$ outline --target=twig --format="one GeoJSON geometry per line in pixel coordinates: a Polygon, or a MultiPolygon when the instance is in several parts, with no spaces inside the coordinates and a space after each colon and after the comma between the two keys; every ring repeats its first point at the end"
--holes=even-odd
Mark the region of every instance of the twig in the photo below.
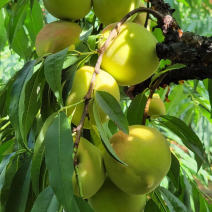
{"type": "MultiPolygon", "coordinates": [[[[148,12],[146,18],[145,22],[144,27],[147,28],[149,16],[149,14],[148,12]]],[[[149,8],[149,2],[147,2],[147,8],[149,8]]]]}
{"type": "Polygon", "coordinates": [[[155,91],[160,84],[161,82],[168,73],[167,71],[166,73],[162,74],[151,87],[150,89],[150,93],[147,100],[145,108],[143,117],[143,121],[142,124],[144,125],[146,124],[146,120],[149,116],[149,108],[151,100],[155,91]]]}
{"type": "MultiPolygon", "coordinates": [[[[80,122],[75,131],[76,131],[77,135],[74,144],[73,159],[74,157],[74,167],[78,167],[77,166],[77,152],[80,141],[81,136],[85,119],[88,115],[88,111],[90,99],[92,98],[92,94],[94,86],[94,84],[97,74],[99,74],[100,68],[102,61],[103,56],[105,52],[108,48],[112,40],[119,34],[120,28],[127,20],[129,18],[133,15],[139,12],[148,12],[152,14],[154,16],[159,19],[160,22],[163,22],[164,16],[162,15],[158,12],[154,10],[147,8],[142,7],[137,9],[136,9],[127,14],[116,26],[112,31],[103,46],[98,49],[98,51],[100,54],[96,64],[95,68],[88,91],[84,98],[85,103],[84,108],[80,122]]],[[[79,177],[79,175],[76,175],[79,186],[80,191],[82,190],[81,185],[79,177]]],[[[79,195],[83,198],[82,194],[79,195]]],[[[77,170],[76,168],[74,169],[77,170]]]]}

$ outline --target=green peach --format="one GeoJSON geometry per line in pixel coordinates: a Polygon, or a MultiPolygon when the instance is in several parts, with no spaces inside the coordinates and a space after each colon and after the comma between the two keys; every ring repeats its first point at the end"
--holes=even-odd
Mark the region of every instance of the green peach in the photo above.
{"type": "Polygon", "coordinates": [[[145,206],[146,202],[146,195],[131,195],[124,192],[117,187],[109,178],[110,177],[106,177],[106,179],[103,185],[95,195],[88,199],[88,202],[94,210],[96,212],[142,212],[145,206]]]}
{"type": "MultiPolygon", "coordinates": [[[[87,140],[86,139],[81,137],[80,142],[77,153],[77,157],[79,173],[79,178],[82,186],[83,198],[85,199],[89,198],[95,194],[100,188],[103,184],[105,180],[106,174],[104,165],[103,161],[103,157],[101,151],[87,140]]],[[[72,178],[72,181],[74,193],[75,195],[79,196],[79,189],[78,182],[76,177],[76,173],[75,172],[72,178]]]]}
{"type": "Polygon", "coordinates": [[[104,155],[104,159],[106,170],[110,178],[115,185],[120,189],[129,194],[136,195],[146,194],[152,191],[157,187],[168,172],[171,164],[171,152],[168,144],[164,136],[158,131],[152,128],[146,126],[138,125],[134,125],[129,127],[129,136],[121,131],[119,131],[111,137],[110,141],[111,145],[118,156],[121,160],[125,162],[129,166],[126,166],[118,162],[114,159],[105,151],[104,155]]]}
{"type": "Polygon", "coordinates": [[[69,21],[65,21],[59,20],[61,21],[56,21],[46,25],[41,29],[36,38],[35,45],[36,51],[38,55],[38,56],[42,56],[47,53],[55,53],[60,51],[70,46],[72,46],[69,48],[74,49],[73,45],[80,41],[79,38],[80,34],[82,30],[78,24],[69,21]]]}
{"type": "MultiPolygon", "coordinates": [[[[73,83],[70,95],[68,97],[66,103],[66,105],[71,105],[81,101],[85,96],[88,91],[93,73],[94,71],[94,67],[87,66],[83,66],[83,67],[78,70],[77,70],[73,83]]],[[[100,72],[97,76],[95,82],[94,88],[94,92],[97,91],[105,91],[109,93],[115,97],[117,101],[120,101],[120,95],[119,88],[115,80],[111,75],[106,72],[102,70],[100,70],[100,72]]],[[[72,107],[67,110],[67,114],[68,116],[73,115],[72,119],[72,123],[76,125],[78,125],[80,121],[83,111],[84,107],[84,103],[80,103],[76,108],[72,107]]],[[[94,118],[92,104],[93,106],[93,99],[91,99],[89,103],[89,113],[90,121],[92,125],[95,125],[95,121],[94,118]]],[[[102,111],[100,107],[98,107],[98,110],[102,124],[108,120],[108,116],[102,111]]],[[[90,124],[87,117],[86,118],[84,128],[90,128],[90,124]]]]}
{"type": "Polygon", "coordinates": [[[92,0],[43,0],[44,4],[44,5],[49,13],[56,17],[56,18],[68,20],[75,20],[83,18],[88,14],[91,9],[92,5],[92,0]]]}
{"type": "MultiPolygon", "coordinates": [[[[139,7],[139,0],[112,0],[114,1],[108,0],[93,0],[93,6],[95,14],[101,22],[105,24],[106,25],[108,25],[112,23],[121,21],[121,19],[131,11],[139,7]]],[[[129,20],[130,21],[132,21],[136,16],[137,15],[133,15],[129,20]]]]}
{"type": "Polygon", "coordinates": [[[159,95],[158,94],[154,94],[152,99],[151,100],[149,108],[149,114],[150,116],[157,115],[166,115],[166,109],[164,104],[162,100],[161,100],[159,95]]]}
{"type": "MultiPolygon", "coordinates": [[[[159,60],[156,54],[156,47],[157,41],[155,37],[146,29],[142,26],[136,23],[126,22],[121,26],[120,31],[118,35],[110,44],[107,50],[103,56],[101,67],[106,71],[113,76],[119,85],[124,86],[134,85],[140,83],[148,78],[153,75],[159,66],[159,60]]],[[[116,24],[111,24],[105,28],[102,32],[104,38],[108,38],[111,31],[115,28],[116,24]]],[[[100,41],[99,46],[103,46],[104,40],[100,41]]]]}

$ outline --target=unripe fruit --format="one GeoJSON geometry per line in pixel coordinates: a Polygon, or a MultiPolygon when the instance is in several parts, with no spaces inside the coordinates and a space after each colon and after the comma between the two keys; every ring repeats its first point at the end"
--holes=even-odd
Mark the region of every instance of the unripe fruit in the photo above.
{"type": "MultiPolygon", "coordinates": [[[[147,13],[145,12],[141,12],[143,13],[139,13],[136,17],[133,22],[139,24],[143,26],[145,25],[145,20],[146,22],[147,13]]],[[[152,20],[148,20],[147,28],[149,32],[150,31],[151,21],[152,20]]],[[[139,1],[139,7],[146,7],[146,6],[143,2],[139,1]]]]}
{"type": "MultiPolygon", "coordinates": [[[[121,21],[121,19],[131,11],[139,7],[139,0],[93,0],[93,6],[95,14],[101,22],[105,24],[106,25],[108,25],[112,23],[121,21]]],[[[133,15],[128,21],[133,21],[136,16],[137,15],[133,15]]]]}
{"type": "Polygon", "coordinates": [[[166,115],[166,109],[164,104],[162,100],[161,100],[159,95],[158,94],[154,94],[152,99],[151,100],[149,108],[149,114],[150,116],[157,115],[166,115]]]}
{"type": "MultiPolygon", "coordinates": [[[[115,78],[118,84],[124,86],[134,85],[139,83],[145,80],[151,76],[155,72],[159,66],[159,60],[156,54],[156,47],[157,41],[155,37],[147,30],[142,26],[135,23],[125,22],[121,27],[120,32],[116,38],[111,42],[107,50],[103,56],[101,67],[115,78]]],[[[102,32],[104,38],[107,38],[112,30],[115,28],[116,24],[111,24],[105,28],[102,32]]],[[[100,42],[99,46],[103,45],[103,42],[100,42]]]]}
{"type": "MultiPolygon", "coordinates": [[[[94,71],[94,67],[86,66],[84,66],[78,70],[77,71],[75,76],[74,79],[72,87],[71,92],[68,98],[67,97],[66,105],[71,105],[80,102],[84,98],[88,91],[93,73],[94,71]]],[[[105,91],[109,93],[115,97],[118,102],[120,101],[120,95],[119,88],[115,80],[111,75],[106,72],[102,70],[101,69],[99,73],[96,77],[95,83],[94,86],[94,94],[96,90],[97,91],[105,91]]],[[[76,125],[78,125],[80,121],[83,111],[84,107],[84,103],[78,104],[75,111],[75,107],[69,108],[67,111],[67,115],[70,116],[73,112],[72,122],[76,125]]],[[[92,125],[95,125],[94,115],[93,114],[93,100],[92,98],[89,103],[89,113],[90,121],[92,125]]],[[[100,118],[102,123],[106,122],[108,120],[108,116],[102,111],[100,107],[98,107],[98,110],[100,118]]],[[[88,122],[88,118],[86,117],[85,121],[84,128],[90,128],[90,123],[88,122]]],[[[93,94],[92,93],[92,97],[93,99],[93,94]]]]}
{"type": "Polygon", "coordinates": [[[167,142],[164,136],[158,131],[152,128],[146,126],[138,125],[134,125],[129,127],[129,135],[125,134],[121,131],[119,131],[111,137],[110,141],[111,145],[120,159],[125,162],[129,166],[126,166],[118,162],[114,159],[105,151],[104,155],[104,159],[106,170],[110,178],[115,185],[125,192],[134,195],[139,195],[148,193],[155,189],[166,175],[167,174],[171,164],[171,153],[167,142]]]}
{"type": "MultiPolygon", "coordinates": [[[[79,174],[79,178],[81,183],[83,195],[84,200],[85,199],[89,198],[95,194],[100,188],[103,184],[105,180],[106,174],[101,151],[87,140],[86,139],[81,137],[80,142],[77,153],[77,157],[79,174]]],[[[76,177],[76,173],[75,172],[72,178],[72,181],[74,193],[75,195],[80,196],[79,193],[79,189],[78,182],[76,177]]]]}
{"type": "Polygon", "coordinates": [[[146,202],[146,195],[131,195],[126,193],[121,190],[116,186],[115,186],[109,178],[110,177],[106,177],[106,179],[103,185],[95,195],[88,199],[88,201],[91,206],[94,210],[96,212],[142,212],[145,206],[146,202]]]}
{"type": "Polygon", "coordinates": [[[73,49],[73,45],[80,41],[79,38],[80,34],[82,30],[78,24],[72,22],[66,21],[61,21],[63,20],[59,21],[56,21],[46,25],[41,29],[36,38],[35,45],[36,51],[38,55],[38,56],[42,56],[47,53],[55,53],[60,51],[72,45],[71,49],[73,49]]]}
{"type": "Polygon", "coordinates": [[[88,14],[91,9],[92,5],[92,0],[43,0],[45,6],[48,12],[57,18],[61,19],[72,20],[76,20],[82,18],[83,18],[88,14]]]}

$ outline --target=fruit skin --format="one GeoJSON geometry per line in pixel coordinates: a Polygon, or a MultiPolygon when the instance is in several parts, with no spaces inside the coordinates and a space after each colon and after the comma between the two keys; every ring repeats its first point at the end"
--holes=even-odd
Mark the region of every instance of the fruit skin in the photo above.
{"type": "Polygon", "coordinates": [[[57,18],[61,19],[70,20],[76,20],[82,18],[83,18],[88,14],[91,9],[92,5],[92,0],[50,0],[43,0],[45,6],[48,12],[57,18]]]}
{"type": "MultiPolygon", "coordinates": [[[[75,76],[74,79],[72,87],[71,92],[68,98],[67,97],[66,105],[70,105],[76,103],[80,101],[84,98],[88,91],[90,84],[91,79],[94,71],[94,67],[86,66],[84,66],[78,70],[77,71],[75,76]]],[[[102,70],[100,70],[100,72],[97,76],[95,82],[94,89],[94,93],[97,89],[97,91],[105,91],[109,93],[115,97],[118,102],[120,101],[120,95],[119,88],[115,80],[111,75],[106,72],[102,70]]],[[[73,122],[76,126],[79,124],[83,111],[84,107],[84,103],[80,103],[76,108],[72,107],[67,110],[67,115],[69,116],[75,111],[73,115],[72,120],[72,124],[73,122]]],[[[89,112],[90,122],[95,126],[95,122],[93,112],[93,99],[91,99],[89,103],[89,112]]],[[[98,110],[102,123],[106,122],[108,120],[108,116],[102,111],[100,107],[98,107],[98,110]]],[[[90,128],[90,123],[88,122],[88,118],[86,117],[85,121],[84,128],[90,128]]],[[[92,96],[93,98],[93,93],[92,96]]]]}
{"type": "MultiPolygon", "coordinates": [[[[77,153],[77,157],[79,173],[79,177],[81,182],[82,187],[83,197],[85,199],[89,198],[95,194],[100,188],[103,184],[105,180],[106,174],[104,165],[103,161],[103,157],[101,151],[87,140],[86,139],[81,137],[80,142],[77,153]]],[[[76,176],[75,172],[72,178],[72,181],[74,193],[75,195],[80,196],[79,193],[79,188],[76,176]]]]}
{"type": "Polygon", "coordinates": [[[152,99],[151,100],[149,108],[149,114],[150,116],[157,115],[166,115],[166,109],[164,104],[162,100],[161,100],[159,95],[158,94],[154,94],[152,99]]]}
{"type": "MultiPolygon", "coordinates": [[[[133,22],[141,25],[144,26],[145,24],[147,13],[143,12],[141,13],[139,13],[133,21],[133,22]]],[[[152,20],[148,20],[148,24],[147,27],[148,31],[150,31],[151,21],[152,20]]],[[[143,2],[139,1],[139,7],[146,7],[146,6],[143,2]]]]}
{"type": "Polygon", "coordinates": [[[171,153],[167,142],[164,136],[158,131],[152,128],[146,126],[138,125],[134,125],[129,127],[129,135],[125,134],[121,131],[119,131],[111,137],[110,142],[113,148],[120,159],[125,162],[129,166],[125,166],[114,159],[105,151],[104,155],[104,159],[106,170],[110,178],[117,187],[127,193],[135,195],[147,194],[153,190],[157,187],[168,172],[170,168],[171,162],[171,153]]]}
{"type": "MultiPolygon", "coordinates": [[[[93,6],[95,14],[101,22],[105,24],[106,25],[112,24],[112,23],[121,21],[121,19],[131,11],[139,7],[139,0],[97,0],[93,0],[93,6]]],[[[133,21],[136,16],[136,14],[129,19],[127,20],[129,21],[133,21]]]]}
{"type": "Polygon", "coordinates": [[[88,199],[88,202],[94,210],[96,212],[142,212],[145,206],[146,202],[146,195],[131,195],[124,192],[117,187],[109,178],[110,177],[106,177],[106,179],[103,185],[95,195],[88,199]]]}
{"type": "Polygon", "coordinates": [[[38,55],[38,56],[42,56],[47,53],[55,53],[60,51],[70,46],[75,44],[80,41],[79,38],[80,34],[82,31],[81,27],[77,24],[72,22],[59,20],[61,21],[56,21],[46,25],[41,29],[36,38],[35,45],[36,51],[38,55]]]}
{"type": "MultiPolygon", "coordinates": [[[[135,23],[127,22],[122,25],[119,35],[111,42],[109,47],[103,56],[101,68],[111,74],[116,80],[119,85],[124,86],[134,85],[139,83],[145,80],[151,76],[156,71],[159,66],[159,60],[156,54],[156,47],[157,41],[155,37],[147,30],[142,26],[135,23]]],[[[104,38],[107,38],[112,30],[115,28],[116,24],[111,24],[105,28],[102,32],[104,38]]],[[[104,39],[99,45],[103,45],[104,39]]]]}

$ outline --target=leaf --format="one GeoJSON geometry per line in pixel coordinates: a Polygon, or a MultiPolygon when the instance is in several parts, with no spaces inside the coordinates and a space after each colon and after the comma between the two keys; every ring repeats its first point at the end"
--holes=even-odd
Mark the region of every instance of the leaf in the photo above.
{"type": "Polygon", "coordinates": [[[74,195],[74,197],[79,209],[80,209],[80,212],[95,212],[87,202],[81,198],[78,197],[74,195]]]}
{"type": "Polygon", "coordinates": [[[0,9],[9,2],[11,1],[9,0],[1,0],[0,3],[0,9]]]}
{"type": "Polygon", "coordinates": [[[163,71],[160,72],[156,74],[152,77],[151,82],[149,86],[150,88],[152,84],[152,83],[163,74],[171,70],[178,69],[180,69],[187,66],[183,64],[175,64],[173,65],[172,65],[167,68],[163,71]]]}
{"type": "Polygon", "coordinates": [[[169,191],[166,189],[162,187],[160,187],[156,189],[160,192],[164,199],[168,207],[171,212],[187,212],[187,209],[183,203],[169,191]]]}
{"type": "Polygon", "coordinates": [[[35,65],[35,60],[33,61],[28,61],[21,70],[20,70],[16,80],[13,85],[12,88],[11,93],[11,97],[9,111],[9,115],[11,123],[15,130],[17,134],[17,138],[21,145],[27,149],[26,143],[25,143],[19,138],[20,130],[20,116],[19,116],[22,111],[19,110],[21,110],[20,105],[20,100],[22,92],[24,92],[24,91],[26,84],[31,77],[33,73],[34,63],[35,65]]]}
{"type": "Polygon", "coordinates": [[[47,57],[44,63],[44,71],[45,77],[50,87],[54,93],[58,101],[61,105],[61,106],[63,105],[62,94],[61,77],[61,73],[64,61],[69,48],[66,48],[66,49],[51,55],[47,57]]]}
{"type": "Polygon", "coordinates": [[[41,67],[41,69],[33,74],[26,84],[25,89],[25,91],[22,96],[21,94],[20,109],[20,116],[19,114],[20,122],[20,128],[22,137],[24,141],[25,142],[30,129],[37,114],[40,107],[40,101],[39,101],[37,92],[40,81],[42,80],[41,77],[43,78],[43,70],[41,67]]]}
{"type": "Polygon", "coordinates": [[[9,165],[5,174],[4,184],[1,190],[1,206],[2,212],[5,212],[5,208],[8,198],[11,186],[11,185],[13,178],[14,177],[17,170],[17,162],[15,159],[13,162],[12,160],[10,164],[7,165],[9,165]]]}
{"type": "Polygon", "coordinates": [[[155,202],[151,199],[147,202],[147,203],[145,207],[145,208],[144,212],[160,212],[160,210],[155,202]]]}
{"type": "Polygon", "coordinates": [[[164,126],[168,129],[172,131],[174,133],[180,138],[187,148],[189,148],[195,154],[198,167],[198,171],[199,170],[204,160],[203,155],[203,146],[200,140],[196,134],[181,120],[175,117],[171,116],[160,116],[160,118],[156,117],[158,116],[153,116],[152,115],[151,120],[155,121],[155,120],[159,122],[159,124],[164,126]]]}
{"type": "Polygon", "coordinates": [[[102,91],[96,91],[95,94],[96,100],[98,104],[101,108],[119,128],[121,130],[126,134],[129,134],[129,128],[127,120],[123,112],[122,111],[120,106],[118,102],[115,98],[115,97],[110,94],[110,93],[102,91]]]}
{"type": "Polygon", "coordinates": [[[49,178],[50,184],[58,200],[64,208],[66,212],[71,212],[71,204],[73,196],[72,176],[74,172],[73,160],[72,156],[73,150],[73,144],[72,131],[69,125],[68,119],[64,112],[60,112],[56,117],[52,124],[49,128],[46,133],[45,142],[45,159],[48,171],[49,171],[49,178]]]}
{"type": "Polygon", "coordinates": [[[86,22],[86,23],[80,35],[80,40],[83,41],[87,41],[87,40],[92,32],[93,30],[93,25],[86,22]]]}
{"type": "Polygon", "coordinates": [[[12,182],[10,191],[8,199],[6,206],[5,211],[22,212],[26,210],[25,209],[27,201],[28,194],[30,183],[30,168],[31,160],[28,160],[22,165],[16,173],[14,177],[12,182]]]}
{"type": "Polygon", "coordinates": [[[92,139],[95,145],[96,146],[100,149],[102,153],[103,153],[105,149],[102,143],[102,141],[98,131],[98,128],[94,125],[90,124],[90,131],[92,139]]]}
{"type": "Polygon", "coordinates": [[[116,160],[121,163],[125,165],[128,165],[122,161],[116,154],[110,143],[109,139],[107,137],[107,135],[106,135],[101,122],[99,115],[97,104],[96,100],[94,100],[93,104],[93,108],[94,118],[98,129],[103,141],[103,143],[108,153],[116,160]]]}
{"type": "Polygon", "coordinates": [[[128,109],[127,114],[128,121],[129,125],[142,125],[143,120],[143,116],[145,107],[147,100],[146,96],[145,96],[144,92],[135,97],[135,99],[133,99],[128,109]]]}
{"type": "Polygon", "coordinates": [[[7,39],[7,34],[6,29],[4,25],[4,20],[3,9],[0,9],[0,51],[2,51],[6,43],[7,39]]]}
{"type": "MultiPolygon", "coordinates": [[[[37,2],[39,1],[34,1],[33,7],[32,8],[28,8],[27,12],[27,16],[24,23],[29,33],[31,39],[34,45],[35,43],[36,37],[38,33],[43,27],[43,14],[39,3],[37,2]]],[[[32,0],[30,0],[31,5],[32,7],[32,0]]]]}
{"type": "Polygon", "coordinates": [[[0,157],[3,153],[4,155],[5,150],[6,151],[14,144],[15,140],[16,139],[12,139],[4,143],[0,146],[0,157]]]}
{"type": "Polygon", "coordinates": [[[76,64],[72,66],[66,71],[66,80],[65,84],[63,88],[63,94],[62,92],[63,98],[63,102],[65,103],[71,91],[74,79],[78,66],[77,65],[79,64],[76,64]]]}
{"type": "Polygon", "coordinates": [[[172,156],[171,162],[172,161],[170,169],[167,175],[172,181],[177,190],[178,190],[179,186],[179,182],[180,178],[179,180],[180,172],[180,165],[178,160],[174,154],[173,153],[171,154],[172,156]]]}
{"type": "Polygon", "coordinates": [[[39,191],[40,171],[41,167],[44,156],[44,142],[43,142],[47,131],[50,126],[52,123],[56,115],[56,112],[49,117],[47,119],[43,125],[43,126],[36,140],[34,148],[34,152],[32,160],[31,176],[32,186],[34,191],[37,196],[41,192],[39,191]]]}
{"type": "Polygon", "coordinates": [[[51,187],[50,186],[46,188],[39,194],[39,195],[35,202],[31,211],[32,212],[58,212],[60,205],[51,187]]]}
{"type": "MultiPolygon", "coordinates": [[[[212,79],[208,79],[208,89],[210,102],[211,108],[212,108],[212,79]]],[[[211,110],[211,120],[212,118],[212,109],[211,110]]]]}
{"type": "Polygon", "coordinates": [[[19,7],[20,4],[16,6],[16,9],[13,16],[11,18],[9,23],[7,32],[8,34],[8,40],[10,44],[10,46],[13,42],[13,40],[16,36],[19,31],[23,26],[24,19],[25,19],[28,6],[28,4],[22,5],[24,6],[19,7]]]}

